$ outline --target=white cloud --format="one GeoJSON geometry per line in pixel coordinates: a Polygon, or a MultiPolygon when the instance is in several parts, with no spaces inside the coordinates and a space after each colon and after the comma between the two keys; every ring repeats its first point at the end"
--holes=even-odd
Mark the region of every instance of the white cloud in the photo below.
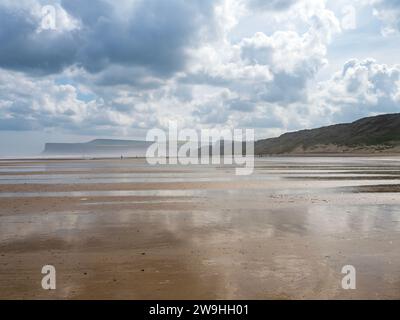
{"type": "Polygon", "coordinates": [[[345,64],[342,70],[338,72],[329,80],[321,84],[318,90],[312,98],[316,108],[326,111],[330,120],[337,122],[369,115],[373,115],[381,113],[391,113],[400,112],[399,102],[400,88],[400,65],[388,66],[384,64],[379,64],[375,60],[371,59],[362,60],[352,59],[345,64]]]}
{"type": "Polygon", "coordinates": [[[380,19],[383,23],[382,32],[383,36],[387,36],[395,34],[399,34],[400,28],[400,2],[396,0],[370,0],[371,3],[374,9],[374,15],[380,19]]]}
{"type": "MultiPolygon", "coordinates": [[[[95,4],[76,0],[52,2],[57,8],[60,30],[54,33],[43,30],[37,32],[41,2],[37,0],[24,0],[18,4],[7,0],[0,5],[0,38],[4,44],[0,56],[0,130],[40,130],[50,128],[79,134],[129,136],[138,129],[143,130],[166,125],[170,119],[178,120],[181,126],[193,128],[208,127],[257,127],[258,136],[279,134],[285,131],[349,120],[371,114],[397,111],[400,98],[399,66],[386,66],[372,60],[350,60],[340,72],[321,82],[318,76],[328,63],[329,51],[335,44],[335,40],[349,29],[355,32],[351,21],[341,25],[342,7],[336,3],[328,8],[325,1],[313,0],[297,0],[262,2],[257,0],[179,1],[150,0],[120,1],[117,6],[112,0],[96,0],[95,4]],[[251,25],[253,17],[262,18],[263,24],[251,25]],[[243,22],[249,25],[244,33],[237,32],[237,28],[243,28],[243,22]]],[[[380,12],[391,12],[393,19],[382,17],[394,25],[397,10],[387,5],[390,1],[378,0],[373,5],[380,12]]],[[[352,57],[352,44],[344,49],[352,57]]]]}

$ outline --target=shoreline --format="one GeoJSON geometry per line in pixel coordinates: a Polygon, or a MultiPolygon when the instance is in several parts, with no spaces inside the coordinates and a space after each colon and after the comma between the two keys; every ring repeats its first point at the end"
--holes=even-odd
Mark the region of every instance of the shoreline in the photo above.
{"type": "MultiPolygon", "coordinates": [[[[346,158],[352,157],[359,158],[366,158],[371,157],[375,158],[384,157],[400,157],[400,153],[310,153],[298,154],[292,153],[294,154],[282,154],[260,155],[254,155],[254,158],[260,159],[267,158],[293,158],[303,157],[312,158],[330,158],[328,157],[339,158],[341,157],[346,158]]],[[[25,161],[57,161],[80,160],[88,161],[92,160],[131,160],[138,159],[136,160],[146,159],[145,156],[125,156],[121,159],[120,156],[98,156],[100,157],[93,156],[81,157],[77,156],[65,157],[66,156],[60,157],[37,157],[29,156],[27,157],[20,157],[4,158],[0,157],[0,162],[25,161]]],[[[169,159],[168,155],[166,158],[169,159]]]]}

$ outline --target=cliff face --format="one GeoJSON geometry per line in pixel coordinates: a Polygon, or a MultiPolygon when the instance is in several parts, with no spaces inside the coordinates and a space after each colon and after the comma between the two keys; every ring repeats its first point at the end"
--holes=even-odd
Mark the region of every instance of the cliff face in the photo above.
{"type": "Polygon", "coordinates": [[[44,154],[71,155],[98,155],[102,154],[106,155],[113,154],[117,155],[122,154],[131,154],[144,155],[147,148],[152,142],[140,141],[121,140],[105,139],[97,139],[86,143],[46,143],[45,148],[43,152],[44,154]]]}
{"type": "MultiPolygon", "coordinates": [[[[364,118],[352,123],[334,125],[315,129],[286,133],[277,138],[273,138],[256,141],[255,146],[255,155],[291,154],[358,153],[400,153],[400,114],[387,114],[373,117],[364,118]]],[[[84,143],[46,143],[44,153],[48,155],[124,155],[135,155],[144,156],[147,149],[153,142],[126,140],[99,139],[84,143]]],[[[221,154],[223,154],[223,147],[224,143],[222,141],[221,148],[221,154]]],[[[208,153],[212,154],[211,145],[208,153]]],[[[245,143],[242,148],[245,150],[245,143]]]]}
{"type": "Polygon", "coordinates": [[[400,152],[400,114],[389,114],[370,117],[361,119],[352,123],[340,124],[309,130],[303,130],[290,133],[286,133],[276,138],[266,139],[257,141],[255,147],[255,153],[259,155],[266,154],[301,154],[324,153],[361,153],[400,152]]]}

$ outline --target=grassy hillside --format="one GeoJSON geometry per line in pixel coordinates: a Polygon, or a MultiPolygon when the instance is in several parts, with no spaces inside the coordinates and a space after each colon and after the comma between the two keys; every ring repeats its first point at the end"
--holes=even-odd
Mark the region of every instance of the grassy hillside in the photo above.
{"type": "Polygon", "coordinates": [[[384,151],[395,150],[400,144],[400,114],[388,114],[373,117],[363,118],[352,123],[340,124],[309,130],[302,130],[297,132],[287,133],[275,138],[260,140],[256,142],[255,151],[256,154],[276,154],[299,153],[350,152],[359,152],[371,150],[380,151],[384,151]]]}

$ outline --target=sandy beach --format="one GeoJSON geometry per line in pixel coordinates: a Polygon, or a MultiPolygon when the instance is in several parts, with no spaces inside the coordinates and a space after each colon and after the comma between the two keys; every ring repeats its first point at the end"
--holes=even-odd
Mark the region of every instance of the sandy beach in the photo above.
{"type": "Polygon", "coordinates": [[[104,160],[54,160],[0,161],[0,299],[365,299],[400,299],[400,157],[319,157],[257,158],[254,175],[237,177],[234,168],[226,166],[149,166],[144,159],[104,160]],[[57,269],[57,290],[44,291],[41,286],[41,267],[50,264],[57,269]],[[352,264],[357,270],[357,290],[343,290],[341,268],[352,264]]]}

